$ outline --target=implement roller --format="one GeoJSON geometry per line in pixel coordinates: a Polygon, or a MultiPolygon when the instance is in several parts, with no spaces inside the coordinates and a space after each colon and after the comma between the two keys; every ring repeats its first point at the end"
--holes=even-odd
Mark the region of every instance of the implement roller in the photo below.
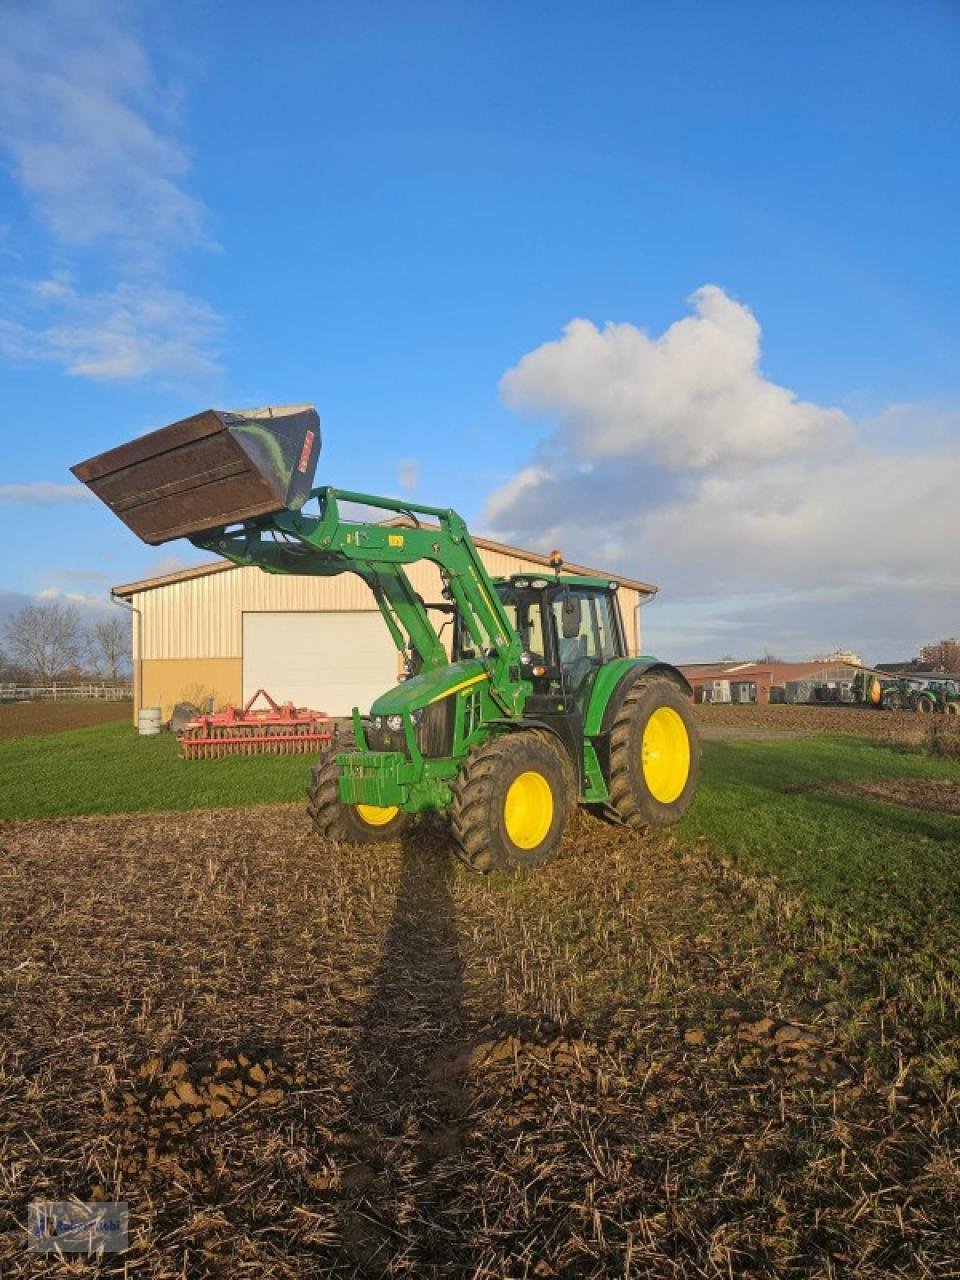
{"type": "Polygon", "coordinates": [[[240,710],[228,704],[223,711],[202,715],[186,723],[179,735],[184,759],[204,759],[241,755],[314,753],[329,745],[333,737],[332,723],[324,713],[312,710],[299,710],[290,702],[279,706],[264,689],[259,689],[240,710]],[[252,710],[254,704],[261,696],[269,705],[268,709],[252,710]]]}

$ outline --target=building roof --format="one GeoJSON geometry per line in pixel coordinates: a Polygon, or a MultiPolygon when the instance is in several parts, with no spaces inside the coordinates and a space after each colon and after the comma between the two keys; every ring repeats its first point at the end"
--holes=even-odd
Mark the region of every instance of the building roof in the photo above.
{"type": "MultiPolygon", "coordinates": [[[[154,577],[115,586],[110,594],[124,598],[142,592],[212,574],[231,571],[243,567],[226,560],[217,560],[193,567],[154,577]]],[[[563,568],[565,572],[587,576],[604,577],[650,598],[658,592],[657,586],[618,574],[565,561],[563,568]]],[[[473,537],[478,549],[511,556],[549,568],[551,563],[548,555],[478,537],[473,537]]],[[[406,518],[402,517],[383,521],[385,525],[400,526],[411,526],[413,522],[406,518]]]]}
{"type": "Polygon", "coordinates": [[[682,664],[679,668],[690,682],[725,680],[736,682],[755,682],[758,678],[769,679],[771,684],[782,684],[788,681],[807,679],[821,672],[839,667],[849,668],[851,674],[861,670],[873,670],[844,660],[833,659],[800,663],[779,663],[738,662],[703,664],[682,664]]]}

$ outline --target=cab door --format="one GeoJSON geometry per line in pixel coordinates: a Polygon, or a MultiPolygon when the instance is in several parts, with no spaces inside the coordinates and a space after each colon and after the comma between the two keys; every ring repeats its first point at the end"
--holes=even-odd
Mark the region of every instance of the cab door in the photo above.
{"type": "Polygon", "coordinates": [[[597,673],[606,662],[625,655],[624,639],[616,601],[611,592],[571,586],[556,592],[551,605],[558,656],[565,692],[573,701],[581,717],[585,714],[597,673]]]}

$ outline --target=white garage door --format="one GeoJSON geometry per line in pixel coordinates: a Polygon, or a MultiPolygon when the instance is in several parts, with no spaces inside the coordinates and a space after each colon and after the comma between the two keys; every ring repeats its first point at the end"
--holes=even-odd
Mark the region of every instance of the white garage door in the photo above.
{"type": "Polygon", "coordinates": [[[397,682],[397,652],[379,612],[276,612],[243,614],[243,692],[245,701],[262,686],[277,702],[289,701],[337,716],[349,715],[355,705],[365,714],[376,697],[397,682]]]}

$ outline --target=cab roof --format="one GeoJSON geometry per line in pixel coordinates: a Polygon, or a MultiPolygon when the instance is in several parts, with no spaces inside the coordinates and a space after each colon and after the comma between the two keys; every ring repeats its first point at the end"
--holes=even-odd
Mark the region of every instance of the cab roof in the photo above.
{"type": "Polygon", "coordinates": [[[576,574],[531,573],[527,572],[492,578],[495,585],[508,584],[516,586],[525,586],[535,582],[550,585],[573,586],[605,590],[617,590],[620,584],[615,578],[576,574]]]}

